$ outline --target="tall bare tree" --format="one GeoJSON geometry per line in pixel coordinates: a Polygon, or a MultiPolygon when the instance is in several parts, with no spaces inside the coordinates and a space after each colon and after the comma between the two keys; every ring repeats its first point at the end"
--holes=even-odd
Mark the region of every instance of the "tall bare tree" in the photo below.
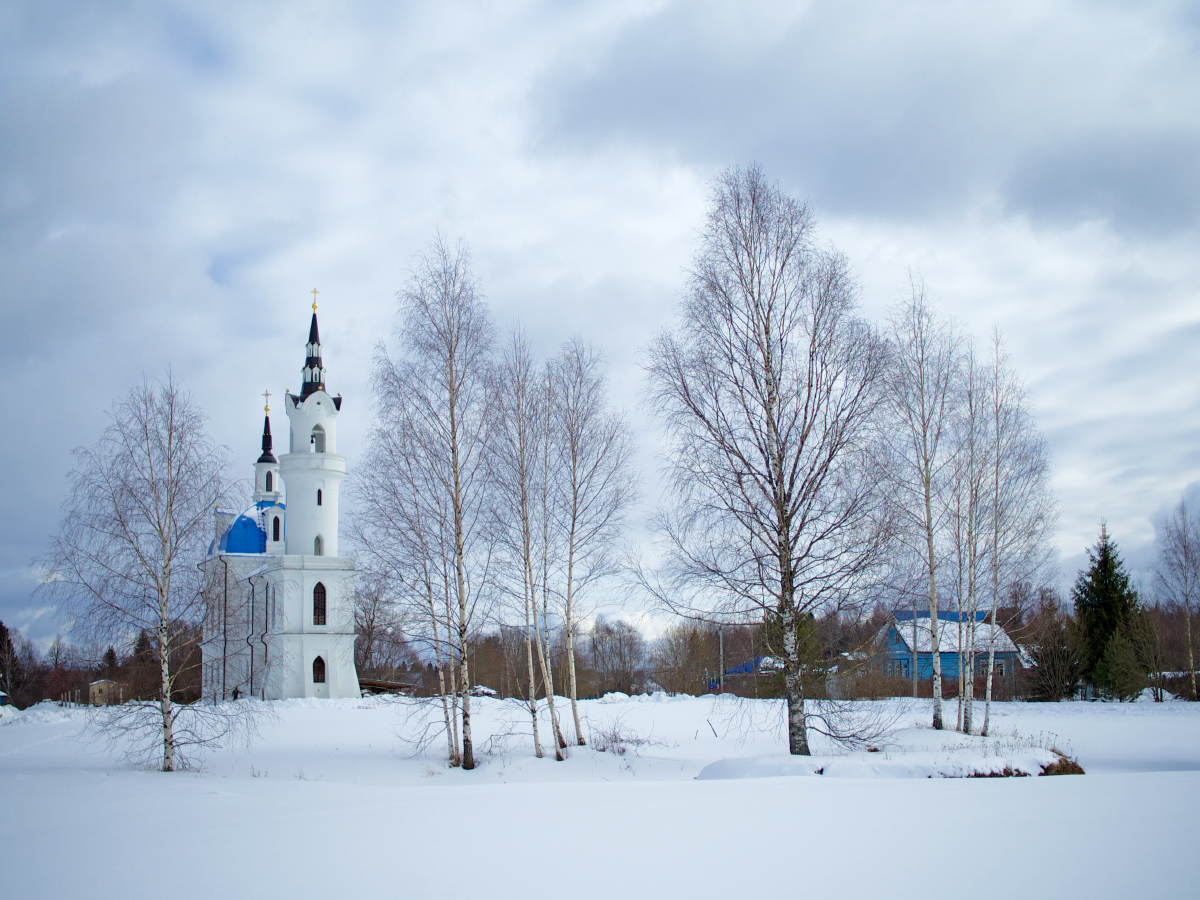
{"type": "Polygon", "coordinates": [[[395,361],[382,346],[377,355],[375,379],[382,407],[396,414],[381,418],[380,428],[398,428],[404,433],[395,438],[396,463],[408,472],[400,480],[414,496],[407,500],[409,527],[420,548],[427,597],[433,610],[438,609],[438,578],[447,612],[447,663],[456,670],[462,736],[461,766],[474,769],[467,649],[486,593],[491,558],[488,479],[486,455],[492,421],[493,328],[487,307],[471,271],[466,246],[449,247],[440,235],[416,259],[406,287],[399,292],[401,357],[395,361]]]}
{"type": "Polygon", "coordinates": [[[675,498],[657,515],[657,526],[669,549],[663,600],[680,613],[744,621],[750,613],[764,618],[782,632],[790,753],[809,754],[808,728],[821,725],[806,712],[802,681],[801,634],[811,612],[836,608],[851,601],[880,555],[886,536],[881,498],[870,462],[874,455],[874,421],[883,397],[887,344],[855,314],[856,290],[843,255],[816,245],[814,219],[808,206],[788,196],[754,167],[726,170],[716,180],[677,331],[660,334],[649,350],[650,399],[667,433],[666,466],[675,498]]]}
{"type": "Polygon", "coordinates": [[[943,728],[938,578],[942,549],[939,545],[946,514],[944,495],[954,457],[948,439],[957,385],[959,339],[952,325],[939,318],[930,306],[921,280],[912,278],[908,296],[891,315],[891,334],[895,349],[889,393],[894,424],[891,430],[892,467],[896,506],[904,525],[897,532],[923,560],[930,615],[933,709],[933,728],[943,728]]]}
{"type": "Polygon", "coordinates": [[[179,681],[189,674],[171,664],[193,656],[198,624],[204,620],[207,585],[199,566],[212,535],[214,509],[226,496],[226,453],[205,434],[203,414],[169,374],[164,382],[138,385],[110,409],[109,424],[95,446],[75,449],[76,466],[69,475],[70,492],[59,531],[44,562],[52,574],[45,586],[67,602],[77,617],[77,626],[94,639],[121,642],[141,633],[148,638],[147,654],[157,670],[156,699],[105,708],[98,723],[106,736],[131,740],[131,756],[156,762],[167,772],[188,764],[188,752],[239,732],[249,734],[253,728],[248,704],[172,703],[179,681]]]}
{"type": "MultiPolygon", "coordinates": [[[[508,551],[509,571],[516,573],[511,582],[519,584],[524,622],[524,637],[529,706],[535,755],[541,759],[543,755],[539,734],[537,690],[534,662],[534,647],[538,593],[537,567],[535,563],[540,459],[544,444],[545,395],[542,370],[535,363],[524,332],[518,327],[513,330],[503,352],[497,380],[497,418],[493,448],[493,475],[496,485],[497,534],[501,535],[508,551]]],[[[556,757],[562,759],[561,748],[556,746],[556,757]]]]}
{"type": "Polygon", "coordinates": [[[552,464],[552,449],[554,445],[554,432],[550,410],[555,406],[554,381],[547,372],[543,380],[544,399],[539,457],[541,471],[538,486],[538,512],[541,534],[538,551],[541,573],[540,588],[541,604],[535,615],[533,636],[536,642],[539,664],[544,684],[553,738],[556,748],[556,759],[561,757],[567,746],[562,730],[555,700],[552,641],[550,625],[550,616],[552,589],[552,573],[560,557],[561,535],[554,526],[554,512],[558,498],[558,472],[552,464]]]}
{"type": "Polygon", "coordinates": [[[548,371],[554,382],[552,417],[553,454],[561,493],[556,513],[566,556],[563,607],[572,716],[578,745],[585,744],[578,709],[576,646],[579,599],[594,582],[615,572],[613,550],[627,511],[636,498],[637,479],[631,468],[633,441],[627,419],[609,407],[600,353],[577,337],[566,343],[548,371]]]}
{"type": "Polygon", "coordinates": [[[1158,559],[1156,569],[1157,586],[1162,594],[1179,607],[1184,617],[1185,642],[1192,701],[1197,699],[1197,686],[1191,624],[1200,595],[1200,517],[1187,504],[1183,497],[1171,512],[1158,536],[1158,559]]]}
{"type": "MultiPolygon", "coordinates": [[[[1049,455],[1045,440],[1037,428],[1028,405],[1024,386],[1017,376],[1004,349],[999,328],[992,333],[987,405],[991,434],[990,544],[988,551],[991,567],[991,634],[994,639],[998,625],[998,612],[1003,588],[1018,582],[1032,580],[1048,559],[1047,540],[1057,521],[1057,507],[1049,485],[1049,455]]],[[[988,735],[995,662],[995,642],[989,640],[984,719],[981,735],[988,735]]]]}
{"type": "Polygon", "coordinates": [[[958,706],[957,729],[969,734],[973,728],[975,658],[977,631],[977,614],[989,547],[992,473],[992,437],[987,406],[989,396],[988,369],[979,364],[973,343],[967,340],[961,357],[960,381],[950,427],[950,439],[953,445],[952,462],[946,493],[948,523],[956,569],[955,588],[958,640],[958,706]]]}

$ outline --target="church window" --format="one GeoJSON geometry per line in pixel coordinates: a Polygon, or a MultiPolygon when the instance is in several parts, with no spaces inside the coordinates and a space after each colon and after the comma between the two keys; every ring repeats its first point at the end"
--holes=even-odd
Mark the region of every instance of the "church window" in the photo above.
{"type": "Polygon", "coordinates": [[[313,591],[313,625],[326,625],[326,589],[323,583],[317,583],[313,591]]]}
{"type": "Polygon", "coordinates": [[[320,506],[322,505],[322,490],[318,488],[317,493],[317,505],[320,506]]]}
{"type": "Polygon", "coordinates": [[[314,452],[321,453],[325,453],[325,431],[320,425],[316,425],[313,429],[310,443],[312,445],[314,452]]]}
{"type": "Polygon", "coordinates": [[[317,536],[314,540],[314,556],[323,556],[323,544],[321,536],[317,536]]]}
{"type": "Polygon", "coordinates": [[[322,657],[319,656],[314,659],[312,667],[313,675],[313,682],[318,684],[325,683],[326,679],[326,664],[322,657]]]}
{"type": "Polygon", "coordinates": [[[276,542],[280,541],[281,525],[280,519],[277,515],[273,520],[272,535],[272,540],[276,542]]]}
{"type": "Polygon", "coordinates": [[[265,489],[268,493],[273,491],[273,473],[268,471],[266,474],[265,483],[265,489]]]}

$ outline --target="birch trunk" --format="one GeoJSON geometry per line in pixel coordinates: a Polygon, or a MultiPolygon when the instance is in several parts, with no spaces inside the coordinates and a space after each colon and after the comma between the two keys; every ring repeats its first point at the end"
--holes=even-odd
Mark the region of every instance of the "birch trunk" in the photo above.
{"type": "Polygon", "coordinates": [[[997,621],[997,614],[996,605],[992,606],[992,628],[989,637],[989,647],[987,673],[985,688],[985,701],[984,720],[981,735],[985,737],[989,735],[990,717],[990,709],[992,694],[993,675],[995,656],[995,633],[997,621]]]}
{"type": "Polygon", "coordinates": [[[457,746],[455,722],[457,717],[455,712],[452,716],[450,700],[447,695],[444,655],[437,622],[438,618],[431,583],[427,583],[427,595],[433,639],[439,694],[444,716],[447,744],[448,760],[451,766],[458,766],[460,762],[457,746]]]}
{"type": "Polygon", "coordinates": [[[452,636],[454,632],[453,626],[452,603],[448,573],[443,573],[446,624],[446,653],[444,663],[448,679],[452,729],[452,758],[454,766],[462,766],[462,758],[459,727],[459,689],[457,668],[454,664],[456,649],[452,636]]]}
{"type": "Polygon", "coordinates": [[[569,541],[567,579],[564,624],[566,631],[570,698],[572,715],[577,745],[584,746],[586,742],[583,737],[577,701],[577,685],[574,634],[575,626],[573,615],[573,580],[575,529],[573,521],[569,541]]]}
{"type": "Polygon", "coordinates": [[[169,657],[169,644],[168,625],[165,618],[167,612],[165,599],[163,605],[164,620],[159,629],[160,669],[160,689],[161,693],[160,706],[163,734],[163,771],[170,772],[175,771],[175,741],[173,731],[174,718],[171,706],[171,683],[169,657]]]}
{"type": "Polygon", "coordinates": [[[942,695],[939,622],[937,617],[938,607],[938,597],[936,575],[937,565],[936,561],[930,486],[927,479],[925,489],[926,530],[928,561],[932,678],[932,704],[933,710],[932,727],[936,730],[943,730],[942,695]]]}
{"type": "Polygon", "coordinates": [[[586,746],[586,741],[583,734],[577,703],[577,686],[575,640],[575,626],[568,613],[567,633],[569,678],[572,708],[573,721],[578,746],[586,746]]]}
{"type": "Polygon", "coordinates": [[[789,750],[790,755],[810,755],[806,729],[805,701],[798,657],[795,621],[790,621],[785,625],[783,638],[785,661],[785,687],[788,722],[789,750]]]}
{"type": "Polygon", "coordinates": [[[957,655],[958,674],[957,708],[956,717],[956,730],[962,732],[964,728],[964,689],[963,676],[964,672],[963,645],[963,623],[962,619],[963,613],[961,600],[958,605],[958,613],[957,634],[959,651],[957,655]]]}
{"type": "Polygon", "coordinates": [[[919,698],[919,688],[918,661],[919,663],[918,646],[917,607],[914,599],[913,609],[912,642],[912,679],[913,699],[919,698]]]}
{"type": "Polygon", "coordinates": [[[539,661],[546,692],[547,703],[551,721],[553,739],[555,747],[555,759],[562,762],[565,758],[563,751],[567,744],[562,738],[554,697],[554,689],[551,663],[547,657],[547,651],[543,640],[544,624],[545,620],[539,615],[535,615],[535,635],[537,642],[539,661]]]}
{"type": "Polygon", "coordinates": [[[1189,606],[1185,606],[1184,610],[1185,618],[1185,625],[1186,643],[1193,702],[1197,699],[1197,683],[1193,651],[1191,619],[1191,611],[1189,606]]]}
{"type": "Polygon", "coordinates": [[[536,693],[537,689],[532,645],[533,634],[532,599],[527,589],[525,597],[526,639],[526,649],[529,701],[529,707],[532,723],[532,731],[535,755],[540,760],[544,755],[540,741],[536,693]]]}

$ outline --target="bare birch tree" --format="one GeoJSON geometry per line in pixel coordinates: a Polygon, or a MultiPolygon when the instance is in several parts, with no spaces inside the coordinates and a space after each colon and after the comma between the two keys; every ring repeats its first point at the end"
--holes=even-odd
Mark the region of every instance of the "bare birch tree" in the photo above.
{"type": "Polygon", "coordinates": [[[624,524],[624,515],[636,497],[637,479],[631,468],[633,444],[630,428],[624,416],[608,407],[601,354],[577,337],[568,341],[549,369],[553,382],[553,453],[561,495],[556,517],[562,534],[565,555],[564,626],[566,635],[570,701],[577,744],[585,744],[578,708],[576,649],[579,599],[590,585],[616,571],[612,550],[624,524]]]}
{"type": "Polygon", "coordinates": [[[1166,520],[1158,538],[1158,556],[1156,575],[1159,591],[1178,606],[1183,614],[1185,629],[1185,644],[1192,701],[1197,699],[1197,685],[1192,634],[1192,620],[1200,594],[1200,517],[1188,507],[1185,499],[1181,498],[1166,520]]]}
{"type": "MultiPolygon", "coordinates": [[[[512,581],[520,585],[524,630],[529,707],[535,756],[542,759],[543,753],[539,735],[537,689],[534,662],[534,647],[538,592],[535,563],[537,502],[545,409],[542,372],[535,364],[523,330],[515,327],[504,349],[497,381],[495,442],[493,448],[493,472],[496,485],[496,529],[506,545],[510,562],[509,571],[518,570],[512,581]]],[[[556,746],[556,758],[562,759],[561,749],[556,746]]]]}
{"type": "Polygon", "coordinates": [[[680,614],[744,619],[754,612],[782,631],[790,753],[809,754],[809,720],[802,683],[801,635],[810,612],[836,609],[852,600],[879,556],[886,537],[877,480],[869,466],[874,453],[874,418],[883,398],[887,345],[855,313],[855,288],[843,255],[815,246],[812,211],[767,181],[759,167],[726,170],[716,179],[678,330],[661,334],[650,347],[649,397],[667,433],[666,468],[675,498],[655,519],[669,551],[663,600],[680,614]]]}
{"type": "Polygon", "coordinates": [[[554,525],[554,511],[558,498],[558,473],[551,461],[554,444],[554,432],[550,411],[554,406],[554,382],[547,371],[543,381],[544,401],[539,456],[541,467],[538,496],[538,513],[541,530],[539,553],[541,576],[540,587],[541,605],[534,618],[534,633],[546,696],[557,760],[562,758],[567,745],[563,735],[555,699],[550,621],[552,571],[560,557],[561,537],[554,525]]]}
{"type": "MultiPolygon", "coordinates": [[[[391,455],[400,488],[412,496],[394,498],[411,534],[421,562],[418,579],[424,590],[434,628],[444,605],[447,635],[434,634],[435,646],[446,640],[446,664],[451,674],[450,695],[457,697],[462,736],[460,761],[464,769],[474,768],[467,648],[487,594],[491,552],[489,528],[490,483],[486,467],[486,451],[490,437],[493,325],[470,269],[466,247],[449,248],[440,234],[416,260],[405,288],[399,293],[401,358],[395,361],[382,346],[377,355],[375,379],[381,407],[392,414],[381,417],[377,441],[393,428],[391,455]]],[[[377,517],[392,514],[376,505],[377,517]]]]}
{"type": "Polygon", "coordinates": [[[891,326],[894,355],[889,394],[893,419],[891,450],[895,504],[903,523],[898,533],[923,560],[930,612],[933,709],[932,724],[935,729],[943,729],[941,660],[938,614],[938,573],[942,552],[939,545],[945,521],[944,493],[953,457],[948,438],[953,411],[960,340],[951,324],[940,319],[930,307],[921,281],[910,279],[909,297],[892,313],[891,326]]]}
{"type": "Polygon", "coordinates": [[[175,703],[172,696],[185,673],[171,663],[196,654],[184,652],[196,641],[198,624],[204,620],[207,583],[199,566],[211,537],[214,508],[226,497],[226,453],[206,436],[201,411],[169,374],[165,382],[137,386],[111,408],[109,424],[95,446],[75,449],[76,467],[69,475],[71,487],[60,529],[44,562],[51,575],[46,588],[63,599],[77,618],[76,626],[97,640],[124,642],[140,632],[149,638],[149,653],[157,670],[157,698],[104,708],[96,722],[108,739],[127,741],[127,754],[139,761],[155,761],[166,772],[189,765],[189,752],[234,736],[248,737],[254,729],[252,704],[175,703]]]}
{"type": "Polygon", "coordinates": [[[992,333],[987,405],[991,434],[990,544],[988,551],[991,568],[991,625],[986,678],[984,721],[981,734],[986,736],[989,732],[998,608],[1004,587],[1020,581],[1031,581],[1047,559],[1047,539],[1057,521],[1057,507],[1049,486],[1049,457],[1045,439],[1038,430],[1028,407],[1024,386],[1017,377],[1003,348],[1000,332],[997,327],[992,333]]]}
{"type": "Polygon", "coordinates": [[[974,676],[980,582],[984,575],[991,530],[989,526],[992,446],[986,404],[989,396],[988,373],[978,362],[973,344],[967,340],[961,360],[961,389],[957,394],[950,429],[950,438],[954,448],[947,494],[948,520],[956,567],[955,596],[958,620],[958,704],[957,729],[969,734],[973,729],[974,676]]]}

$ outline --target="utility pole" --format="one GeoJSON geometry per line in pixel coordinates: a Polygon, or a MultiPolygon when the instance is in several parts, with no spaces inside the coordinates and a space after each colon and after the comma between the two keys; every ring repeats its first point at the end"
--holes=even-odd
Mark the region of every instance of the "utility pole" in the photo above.
{"type": "Polygon", "coordinates": [[[719,678],[720,691],[723,693],[724,687],[724,676],[725,672],[724,663],[723,638],[723,626],[719,626],[718,630],[719,634],[720,673],[719,678]]]}

